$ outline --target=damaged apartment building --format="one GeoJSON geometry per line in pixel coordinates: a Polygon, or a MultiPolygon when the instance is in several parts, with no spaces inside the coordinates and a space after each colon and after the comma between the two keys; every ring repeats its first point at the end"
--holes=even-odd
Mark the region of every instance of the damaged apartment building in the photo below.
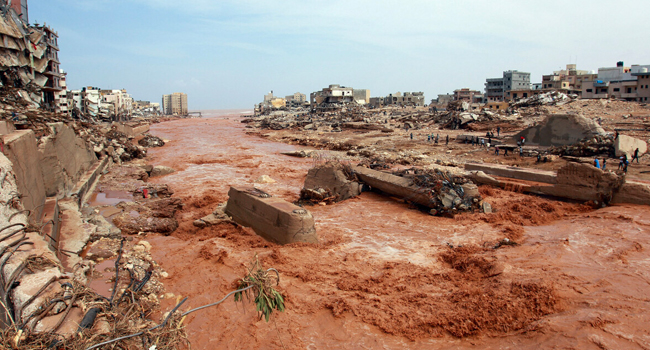
{"type": "Polygon", "coordinates": [[[46,25],[30,25],[28,21],[28,8],[26,0],[0,1],[0,34],[2,38],[0,42],[0,59],[1,83],[3,87],[17,89],[18,94],[35,108],[42,107],[56,112],[59,95],[63,90],[61,83],[62,75],[59,68],[58,47],[58,33],[46,25]]]}
{"type": "Polygon", "coordinates": [[[18,95],[28,103],[30,108],[40,108],[77,117],[97,118],[116,121],[131,119],[133,99],[125,90],[103,90],[91,87],[72,91],[67,91],[66,74],[60,67],[58,39],[58,33],[45,24],[29,24],[27,0],[0,0],[0,71],[0,83],[2,88],[9,90],[18,95]]]}
{"type": "Polygon", "coordinates": [[[313,111],[332,111],[350,107],[366,105],[370,103],[370,90],[364,89],[355,89],[351,87],[347,87],[336,84],[332,84],[320,91],[314,92],[310,94],[310,106],[313,111]]]}
{"type": "Polygon", "coordinates": [[[425,98],[423,92],[397,92],[393,94],[392,93],[385,97],[374,97],[369,99],[369,103],[371,108],[379,108],[388,106],[411,107],[421,107],[425,105],[425,98]]]}
{"type": "Polygon", "coordinates": [[[309,104],[307,100],[306,95],[299,92],[297,92],[292,95],[288,95],[283,98],[274,96],[273,90],[264,96],[263,102],[255,105],[255,113],[260,113],[269,112],[274,110],[301,109],[308,108],[309,104]]]}

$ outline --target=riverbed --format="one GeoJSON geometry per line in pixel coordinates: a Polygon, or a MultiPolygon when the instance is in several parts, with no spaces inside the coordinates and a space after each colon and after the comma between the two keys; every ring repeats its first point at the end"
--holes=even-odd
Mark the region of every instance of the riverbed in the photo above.
{"type": "MultiPolygon", "coordinates": [[[[153,256],[170,275],[163,281],[169,293],[189,298],[187,307],[195,307],[222,299],[245,274],[245,266],[257,256],[264,265],[281,271],[280,289],[286,297],[287,312],[273,314],[269,323],[259,319],[252,303],[241,304],[230,300],[217,307],[192,314],[186,321],[189,338],[194,349],[338,349],[342,348],[427,349],[476,348],[490,349],[575,348],[611,348],[644,349],[650,342],[650,303],[646,297],[649,281],[650,214],[646,206],[620,206],[594,210],[579,203],[570,203],[483,187],[480,191],[498,212],[491,214],[465,214],[452,218],[432,217],[400,200],[370,192],[334,205],[307,207],[315,217],[320,244],[280,246],[263,240],[249,229],[224,224],[200,230],[191,222],[209,213],[226,200],[229,186],[252,185],[291,202],[297,200],[307,171],[320,160],[289,157],[279,153],[301,149],[297,146],[273,142],[248,133],[238,111],[204,113],[204,118],[169,121],[151,126],[151,133],[168,141],[164,147],[149,150],[149,163],[175,168],[177,172],[149,181],[169,184],[186,206],[177,216],[181,227],[170,236],[148,236],[153,256]],[[460,247],[473,247],[466,257],[470,267],[487,265],[498,270],[493,276],[479,269],[456,270],[445,257],[458,253],[460,247]],[[492,250],[495,243],[507,237],[520,244],[492,250]],[[277,181],[266,185],[254,182],[264,174],[277,181]]],[[[175,304],[175,298],[163,302],[163,308],[175,304]]]]}

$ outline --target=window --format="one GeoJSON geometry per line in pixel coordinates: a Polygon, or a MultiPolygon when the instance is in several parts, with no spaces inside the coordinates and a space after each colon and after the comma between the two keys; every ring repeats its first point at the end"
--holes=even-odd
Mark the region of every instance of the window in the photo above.
{"type": "Polygon", "coordinates": [[[593,92],[593,89],[588,89],[585,91],[589,93],[593,92]]]}
{"type": "Polygon", "coordinates": [[[619,88],[615,88],[614,87],[613,91],[617,92],[621,90],[619,88]]]}

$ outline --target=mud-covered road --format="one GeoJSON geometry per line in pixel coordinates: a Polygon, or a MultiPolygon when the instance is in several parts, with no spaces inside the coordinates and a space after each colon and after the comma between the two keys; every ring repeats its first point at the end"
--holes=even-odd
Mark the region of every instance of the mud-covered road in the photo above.
{"type": "MultiPolygon", "coordinates": [[[[229,185],[251,184],[263,174],[278,182],[255,186],[290,201],[297,200],[305,175],[315,161],[279,155],[298,148],[249,135],[237,114],[223,112],[196,119],[178,120],[152,125],[151,133],[169,141],[164,147],[149,150],[149,163],[174,167],[178,172],[149,180],[170,185],[187,206],[177,215],[181,227],[170,236],[149,237],[154,257],[170,275],[162,281],[170,293],[189,298],[187,307],[194,307],[218,300],[234,289],[234,282],[245,274],[245,265],[257,254],[265,266],[277,268],[281,274],[280,290],[286,295],[287,312],[274,314],[269,323],[259,319],[252,304],[243,305],[231,299],[217,307],[194,313],[186,320],[193,349],[466,349],[527,349],[550,348],[599,349],[650,349],[650,209],[639,206],[620,206],[595,210],[578,203],[568,203],[489,188],[481,188],[481,192],[497,211],[492,214],[463,214],[453,219],[433,217],[410,207],[401,200],[370,193],[336,205],[308,207],[316,219],[320,244],[279,246],[262,240],[251,231],[224,224],[199,230],[191,222],[211,212],[219,203],[226,201],[229,185]],[[493,249],[499,241],[506,237],[520,244],[493,249]]],[[[168,309],[177,299],[165,299],[163,309],[168,309]]]]}

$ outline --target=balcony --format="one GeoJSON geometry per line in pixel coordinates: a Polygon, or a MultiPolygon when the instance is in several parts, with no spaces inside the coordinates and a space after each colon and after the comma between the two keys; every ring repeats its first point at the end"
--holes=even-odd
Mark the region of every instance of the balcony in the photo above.
{"type": "Polygon", "coordinates": [[[622,93],[621,96],[621,98],[626,99],[632,99],[636,100],[637,96],[638,97],[637,93],[622,93]]]}
{"type": "Polygon", "coordinates": [[[610,83],[611,82],[605,81],[597,81],[593,83],[594,88],[595,87],[609,87],[610,83]]]}

